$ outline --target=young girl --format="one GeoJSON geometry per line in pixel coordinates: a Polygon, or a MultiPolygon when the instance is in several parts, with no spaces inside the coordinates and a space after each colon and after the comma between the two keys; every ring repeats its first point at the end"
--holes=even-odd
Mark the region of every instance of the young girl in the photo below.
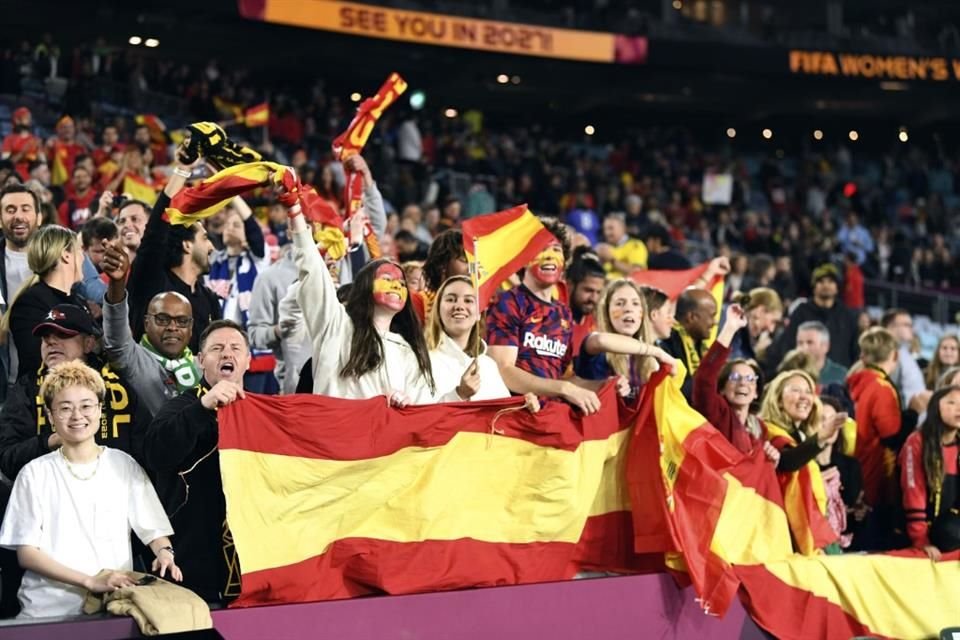
{"type": "Polygon", "coordinates": [[[49,420],[63,443],[60,448],[27,464],[17,476],[0,533],[0,545],[17,551],[19,563],[26,570],[19,593],[22,618],[80,615],[86,591],[104,593],[135,584],[124,572],[132,569],[133,560],[130,543],[131,528],[156,556],[151,568],[163,578],[167,573],[177,581],[183,580],[168,537],[173,532],[154,489],[142,468],[126,453],[97,445],[93,437],[100,427],[101,408],[106,388],[100,376],[87,365],[74,361],[58,365],[46,377],[39,391],[49,420]]]}
{"type": "Polygon", "coordinates": [[[929,558],[935,561],[940,560],[941,553],[960,549],[960,483],[958,479],[958,465],[960,461],[960,443],[957,436],[960,429],[960,386],[949,386],[936,391],[929,402],[927,416],[920,430],[914,432],[908,437],[900,454],[902,501],[907,521],[907,532],[914,547],[923,550],[929,558]]]}
{"type": "MultiPolygon", "coordinates": [[[[475,374],[476,392],[471,396],[470,400],[484,400],[506,398],[511,396],[501,376],[496,362],[486,354],[486,343],[476,335],[482,328],[477,321],[477,292],[469,277],[460,275],[447,278],[436,291],[435,302],[428,316],[426,335],[434,377],[441,393],[450,392],[449,388],[467,372],[472,370],[475,374]]],[[[527,394],[528,405],[534,410],[540,408],[535,394],[527,394]]]]}
{"type": "Polygon", "coordinates": [[[584,341],[575,363],[575,372],[580,377],[589,380],[604,380],[610,377],[618,377],[629,386],[621,388],[621,395],[630,395],[642,386],[657,367],[657,360],[675,368],[675,360],[662,349],[653,344],[654,340],[651,324],[647,319],[647,312],[643,294],[639,285],[627,279],[621,279],[609,283],[599,303],[597,318],[599,331],[589,334],[584,341]]]}
{"type": "MultiPolygon", "coordinates": [[[[319,253],[295,193],[282,193],[280,199],[289,209],[289,225],[294,238],[294,258],[299,270],[300,286],[297,297],[313,347],[313,393],[342,398],[363,399],[384,395],[392,406],[466,400],[472,395],[460,395],[455,391],[437,395],[425,340],[411,303],[408,288],[401,268],[390,260],[380,259],[367,264],[356,274],[345,304],[341,305],[336,296],[336,289],[327,267],[319,253]]],[[[462,379],[460,389],[466,392],[471,386],[462,379]]]]}
{"type": "MultiPolygon", "coordinates": [[[[816,458],[825,485],[827,501],[827,516],[832,529],[840,536],[839,542],[826,548],[827,554],[836,553],[849,548],[853,541],[855,523],[862,522],[868,509],[863,501],[862,478],[860,466],[856,459],[843,453],[842,429],[836,431],[816,458]],[[850,522],[848,515],[852,515],[854,522],[850,522]]],[[[821,424],[825,425],[835,420],[838,414],[844,414],[844,410],[840,401],[830,396],[821,396],[821,424]]]]}

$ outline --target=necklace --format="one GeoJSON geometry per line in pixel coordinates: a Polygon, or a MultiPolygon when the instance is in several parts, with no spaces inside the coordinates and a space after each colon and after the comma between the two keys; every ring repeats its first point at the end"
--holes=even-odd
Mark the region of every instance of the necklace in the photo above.
{"type": "Polygon", "coordinates": [[[65,464],[68,471],[73,477],[79,480],[84,481],[92,479],[96,474],[98,470],[103,449],[102,447],[98,447],[98,452],[93,470],[89,475],[85,476],[80,475],[74,471],[72,463],[68,460],[63,452],[62,446],[58,451],[65,464]]]}

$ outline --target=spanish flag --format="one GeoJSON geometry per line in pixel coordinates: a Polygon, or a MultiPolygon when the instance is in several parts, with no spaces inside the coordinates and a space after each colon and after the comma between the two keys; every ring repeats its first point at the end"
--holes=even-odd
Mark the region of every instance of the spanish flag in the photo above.
{"type": "Polygon", "coordinates": [[[355,116],[345,131],[335,138],[332,144],[333,150],[338,160],[343,161],[353,155],[361,153],[375,125],[385,110],[395,102],[407,89],[407,82],[396,72],[390,74],[377,93],[373,96],[364,100],[360,105],[355,116]]]}
{"type": "Polygon", "coordinates": [[[269,122],[270,111],[268,102],[264,102],[249,108],[244,112],[243,119],[244,124],[249,128],[267,126],[269,122]]]}
{"type": "Polygon", "coordinates": [[[51,171],[51,184],[54,186],[62,186],[70,180],[70,169],[68,168],[69,158],[69,151],[66,146],[56,140],[52,146],[53,156],[50,167],[51,171]]]}
{"type": "Polygon", "coordinates": [[[463,242],[468,261],[475,272],[478,284],[478,296],[482,312],[498,290],[500,284],[530,262],[545,248],[556,239],[529,210],[526,205],[520,205],[511,209],[466,220],[462,224],[463,242]]]}
{"type": "Polygon", "coordinates": [[[758,624],[778,638],[789,640],[845,640],[855,637],[914,639],[938,638],[942,629],[960,626],[959,608],[960,596],[960,552],[945,553],[940,561],[934,563],[920,551],[907,550],[882,554],[862,554],[797,556],[775,562],[735,567],[743,587],[741,598],[747,610],[758,624]]]}
{"type": "Polygon", "coordinates": [[[663,370],[656,372],[644,388],[641,412],[630,448],[625,477],[632,505],[636,552],[664,552],[669,554],[668,565],[687,572],[700,597],[704,611],[723,616],[736,594],[741,582],[734,570],[735,564],[753,564],[783,560],[792,554],[790,536],[774,468],[759,449],[752,455],[744,455],[687,403],[681,392],[682,371],[675,377],[663,370]]]}
{"type": "Polygon", "coordinates": [[[140,126],[146,126],[150,134],[151,142],[154,145],[165,145],[167,142],[166,125],[159,117],[154,114],[137,114],[135,117],[136,124],[140,126]]]}
{"type": "Polygon", "coordinates": [[[222,170],[194,186],[182,190],[173,197],[164,217],[171,225],[188,225],[211,216],[223,208],[233,197],[270,182],[278,171],[285,172],[287,167],[276,163],[263,161],[236,165],[222,170]]]}
{"type": "Polygon", "coordinates": [[[242,592],[234,606],[336,599],[372,593],[398,594],[568,579],[584,567],[619,569],[629,564],[629,504],[620,477],[631,430],[629,410],[622,414],[612,385],[601,392],[602,410],[585,418],[561,402],[548,403],[536,416],[517,406],[517,398],[491,402],[416,406],[400,410],[390,409],[383,397],[357,401],[310,395],[271,397],[251,395],[218,411],[220,463],[228,517],[242,572],[242,592]]]}
{"type": "Polygon", "coordinates": [[[157,197],[157,189],[138,176],[128,174],[124,178],[122,186],[122,190],[123,194],[152,206],[157,197]]]}
{"type": "MultiPolygon", "coordinates": [[[[827,499],[825,486],[817,462],[813,459],[797,471],[778,474],[782,490],[785,508],[796,548],[804,555],[812,555],[837,540],[837,535],[830,525],[826,517],[826,507],[827,499]]],[[[798,446],[798,442],[783,428],[767,421],[768,437],[779,450],[786,446],[798,446]]]]}
{"type": "MultiPolygon", "coordinates": [[[[666,293],[671,300],[676,300],[684,290],[691,286],[704,275],[709,266],[710,262],[705,262],[688,270],[639,270],[630,274],[630,278],[635,282],[643,286],[655,287],[666,293]]],[[[717,305],[716,323],[705,345],[707,347],[715,340],[722,311],[723,302],[725,295],[725,278],[719,275],[712,278],[705,288],[710,291],[717,305]]]]}

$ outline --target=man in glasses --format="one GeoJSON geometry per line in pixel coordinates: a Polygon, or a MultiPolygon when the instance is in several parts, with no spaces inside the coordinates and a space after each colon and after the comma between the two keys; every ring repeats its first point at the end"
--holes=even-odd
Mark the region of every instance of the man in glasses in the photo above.
{"type": "Polygon", "coordinates": [[[156,414],[165,401],[197,386],[202,377],[189,344],[193,335],[194,320],[190,301],[180,293],[168,291],[155,295],[148,304],[144,318],[144,334],[139,342],[135,341],[130,327],[128,301],[125,287],[130,266],[128,254],[121,246],[115,244],[107,247],[101,264],[103,271],[110,279],[103,310],[104,328],[104,351],[112,366],[130,379],[151,415],[156,414]]]}

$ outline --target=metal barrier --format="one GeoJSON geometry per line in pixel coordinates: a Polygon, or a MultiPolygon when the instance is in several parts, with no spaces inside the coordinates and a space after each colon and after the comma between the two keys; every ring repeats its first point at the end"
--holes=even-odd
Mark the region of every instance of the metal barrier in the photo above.
{"type": "Polygon", "coordinates": [[[932,321],[944,325],[957,323],[957,315],[960,311],[960,295],[936,290],[925,289],[881,280],[866,280],[866,301],[869,306],[875,306],[885,309],[895,307],[904,308],[912,314],[929,316],[932,321]]]}

